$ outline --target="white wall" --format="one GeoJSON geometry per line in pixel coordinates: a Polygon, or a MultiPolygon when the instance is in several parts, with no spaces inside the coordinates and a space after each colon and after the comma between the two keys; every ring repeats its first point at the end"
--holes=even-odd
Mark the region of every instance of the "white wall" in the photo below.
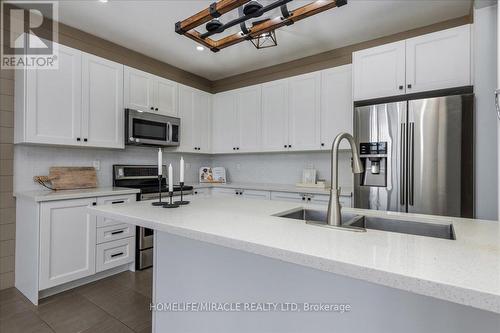
{"type": "Polygon", "coordinates": [[[498,164],[497,155],[498,143],[494,99],[493,93],[496,88],[497,74],[497,6],[483,1],[476,1],[474,12],[474,32],[473,36],[474,46],[474,79],[476,101],[475,110],[475,208],[477,218],[491,219],[498,220],[498,187],[494,184],[498,184],[498,164]]]}
{"type": "MultiPolygon", "coordinates": [[[[229,155],[218,155],[213,157],[212,166],[223,166],[227,168],[228,175],[228,179],[233,182],[251,182],[264,183],[287,184],[294,184],[301,181],[302,174],[302,170],[307,167],[311,166],[317,169],[317,175],[319,179],[325,179],[330,182],[330,152],[304,152],[300,153],[280,153],[229,155]]],[[[339,158],[339,184],[343,186],[352,188],[351,157],[351,151],[341,151],[339,158]]]]}
{"type": "MultiPolygon", "coordinates": [[[[99,186],[112,186],[112,164],[151,164],[156,165],[157,161],[157,150],[154,148],[132,147],[128,147],[124,150],[73,148],[47,147],[16,145],[14,151],[14,192],[41,189],[43,188],[32,180],[33,176],[40,175],[48,175],[49,167],[54,166],[92,166],[93,160],[100,160],[100,169],[97,173],[99,186]]],[[[198,171],[201,166],[210,165],[210,157],[202,155],[193,155],[185,154],[186,170],[185,176],[186,182],[192,183],[198,180],[198,171]]],[[[174,171],[174,176],[177,184],[178,180],[179,161],[181,154],[177,153],[170,153],[164,149],[164,163],[173,163],[174,171]]]]}

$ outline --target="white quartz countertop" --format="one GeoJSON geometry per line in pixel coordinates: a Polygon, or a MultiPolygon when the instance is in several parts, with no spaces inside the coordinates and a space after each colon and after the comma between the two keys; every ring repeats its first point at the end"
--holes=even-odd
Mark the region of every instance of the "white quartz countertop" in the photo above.
{"type": "Polygon", "coordinates": [[[134,194],[139,193],[139,190],[137,189],[118,187],[99,187],[95,188],[84,189],[66,190],[59,190],[55,191],[51,190],[41,190],[18,192],[14,193],[16,197],[23,197],[31,199],[37,202],[61,200],[93,197],[110,196],[117,195],[134,194]]]}
{"type": "MultiPolygon", "coordinates": [[[[301,193],[320,194],[325,194],[329,195],[330,188],[299,187],[292,184],[284,184],[262,183],[243,183],[233,182],[231,183],[222,184],[212,183],[201,183],[191,185],[195,188],[216,188],[214,187],[254,190],[272,191],[283,192],[301,193]]],[[[348,186],[342,187],[341,185],[341,196],[352,196],[353,188],[348,186]]]]}
{"type": "MultiPolygon", "coordinates": [[[[500,222],[388,212],[344,208],[345,212],[436,223],[453,223],[457,240],[451,240],[372,230],[365,232],[356,232],[309,225],[302,221],[272,216],[275,214],[300,208],[301,204],[286,202],[226,197],[194,197],[189,205],[173,209],[167,209],[152,206],[150,201],[125,204],[97,206],[88,209],[101,216],[185,237],[273,258],[386,286],[494,312],[500,313],[500,222]]],[[[319,205],[316,209],[325,209],[319,205]]]]}

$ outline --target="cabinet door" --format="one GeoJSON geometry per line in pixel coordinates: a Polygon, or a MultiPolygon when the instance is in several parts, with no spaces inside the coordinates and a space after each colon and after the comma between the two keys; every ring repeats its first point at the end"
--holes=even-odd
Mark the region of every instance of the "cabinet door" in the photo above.
{"type": "Polygon", "coordinates": [[[153,92],[154,88],[154,83],[151,74],[135,69],[128,67],[124,67],[124,95],[125,107],[128,108],[143,111],[150,111],[154,110],[154,100],[153,102],[154,94],[153,92]]]}
{"type": "Polygon", "coordinates": [[[321,79],[320,72],[316,72],[294,77],[289,80],[289,145],[292,150],[319,150],[320,144],[320,85],[321,79]]]}
{"type": "Polygon", "coordinates": [[[353,53],[353,60],[354,100],[359,100],[405,94],[405,40],[393,43],[387,44],[359,51],[353,53]]]}
{"type": "Polygon", "coordinates": [[[306,198],[304,194],[299,193],[287,192],[271,192],[271,200],[285,201],[296,202],[301,202],[305,203],[306,202],[306,198]]]}
{"type": "Polygon", "coordinates": [[[26,133],[25,137],[27,142],[48,144],[77,145],[81,144],[81,99],[82,95],[81,86],[81,78],[82,52],[59,44],[59,68],[54,70],[32,69],[26,71],[26,113],[25,117],[26,125],[26,133]]]}
{"type": "Polygon", "coordinates": [[[194,135],[193,139],[198,152],[209,153],[211,148],[211,113],[212,111],[211,98],[210,94],[199,90],[195,90],[193,96],[193,109],[194,135]]]}
{"type": "MultiPolygon", "coordinates": [[[[321,72],[321,118],[320,116],[321,149],[330,150],[335,137],[342,132],[347,132],[352,134],[353,126],[352,82],[352,76],[351,65],[345,65],[329,69],[321,72]]],[[[349,145],[344,139],[341,144],[341,148],[348,149],[349,145]]]]}
{"type": "Polygon", "coordinates": [[[42,290],[94,274],[95,270],[96,226],[96,217],[89,214],[86,208],[95,202],[95,198],[69,200],[46,202],[41,203],[40,214],[40,266],[39,289],[42,290]]]}
{"type": "Polygon", "coordinates": [[[212,188],[212,195],[217,196],[232,196],[236,197],[239,196],[240,190],[229,188],[223,188],[215,187],[217,188],[212,188]]]}
{"type": "Polygon", "coordinates": [[[269,191],[253,190],[242,190],[242,194],[243,198],[249,199],[253,199],[270,200],[271,196],[269,191]]]}
{"type": "Polygon", "coordinates": [[[181,138],[180,143],[178,150],[184,152],[196,152],[195,133],[194,118],[194,89],[180,84],[179,89],[179,116],[181,120],[181,124],[180,135],[181,138]]]}
{"type": "Polygon", "coordinates": [[[213,153],[224,153],[235,152],[236,145],[235,144],[235,134],[237,129],[236,104],[236,94],[233,92],[224,92],[226,93],[215,94],[212,113],[212,149],[213,153]]]}
{"type": "Polygon", "coordinates": [[[159,113],[165,115],[177,117],[178,113],[177,108],[177,94],[178,86],[175,82],[162,78],[158,77],[154,77],[154,105],[153,103],[155,113],[159,113]]]}
{"type": "Polygon", "coordinates": [[[411,93],[471,85],[471,68],[470,25],[462,26],[433,33],[409,39],[406,42],[406,70],[407,92],[411,93]]]}
{"type": "Polygon", "coordinates": [[[279,80],[271,82],[262,85],[262,151],[282,151],[288,149],[288,80],[279,80]]]}
{"type": "Polygon", "coordinates": [[[85,145],[97,147],[114,148],[124,148],[124,119],[123,96],[123,65],[98,57],[88,54],[84,54],[82,60],[82,134],[85,145]]]}
{"type": "Polygon", "coordinates": [[[261,150],[261,85],[249,87],[237,90],[236,96],[237,110],[236,147],[238,152],[257,152],[261,150]]]}

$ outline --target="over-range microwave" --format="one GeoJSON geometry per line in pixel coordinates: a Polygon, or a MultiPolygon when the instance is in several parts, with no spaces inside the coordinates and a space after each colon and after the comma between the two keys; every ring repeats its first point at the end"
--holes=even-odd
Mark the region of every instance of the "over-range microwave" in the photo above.
{"type": "Polygon", "coordinates": [[[178,118],[130,109],[125,109],[125,144],[130,145],[168,146],[178,146],[180,138],[180,119],[178,118]]]}

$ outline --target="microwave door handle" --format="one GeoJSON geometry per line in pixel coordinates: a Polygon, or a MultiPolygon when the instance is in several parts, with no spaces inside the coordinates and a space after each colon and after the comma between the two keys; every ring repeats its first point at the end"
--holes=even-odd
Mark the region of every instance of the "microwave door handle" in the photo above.
{"type": "Polygon", "coordinates": [[[167,122],[168,139],[168,142],[172,142],[172,124],[169,122],[167,122]]]}

